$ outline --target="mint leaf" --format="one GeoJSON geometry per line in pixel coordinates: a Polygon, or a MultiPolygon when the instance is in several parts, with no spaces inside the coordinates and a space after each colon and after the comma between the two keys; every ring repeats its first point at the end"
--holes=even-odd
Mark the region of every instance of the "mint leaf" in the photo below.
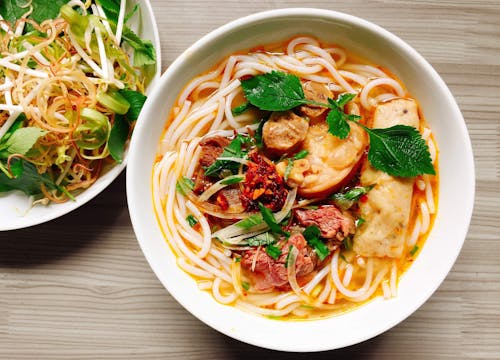
{"type": "Polygon", "coordinates": [[[349,135],[350,131],[350,127],[342,111],[336,108],[329,111],[326,120],[329,128],[328,131],[331,134],[341,139],[345,139],[349,135]]]}
{"type": "Polygon", "coordinates": [[[389,128],[382,128],[372,129],[362,126],[368,134],[370,139],[370,146],[368,154],[368,159],[373,167],[385,172],[390,175],[400,177],[412,177],[424,174],[435,175],[435,170],[433,166],[427,145],[416,128],[404,125],[396,125],[389,128]]]}
{"type": "Polygon", "coordinates": [[[133,121],[137,120],[144,104],[147,98],[147,96],[137,91],[126,89],[122,89],[117,92],[121,95],[129,102],[130,106],[128,112],[126,113],[126,117],[128,121],[133,121]]]}
{"type": "Polygon", "coordinates": [[[303,104],[307,103],[300,80],[297,76],[277,71],[272,72],[254,76],[254,77],[241,81],[241,85],[248,102],[262,110],[275,111],[286,111],[303,104]]]}
{"type": "Polygon", "coordinates": [[[110,135],[108,141],[108,149],[110,154],[117,163],[121,163],[123,161],[123,157],[125,149],[125,145],[128,138],[129,132],[129,124],[122,115],[115,115],[115,118],[113,126],[110,132],[110,135]]]}
{"type": "MultiPolygon", "coordinates": [[[[26,13],[27,13],[30,7],[20,7],[30,3],[33,8],[33,12],[27,17],[39,23],[40,23],[48,19],[53,19],[58,16],[61,6],[67,3],[69,0],[53,0],[49,1],[45,0],[31,0],[31,2],[26,0],[2,0],[0,3],[0,14],[4,19],[12,24],[12,25],[26,13]]],[[[33,27],[28,24],[26,31],[33,27]]]]}
{"type": "Polygon", "coordinates": [[[12,133],[4,143],[4,150],[1,152],[0,157],[7,157],[11,154],[25,155],[33,146],[41,136],[45,135],[48,132],[36,127],[26,127],[24,128],[20,128],[16,130],[12,133]]]}
{"type": "Polygon", "coordinates": [[[143,40],[128,27],[124,25],[122,36],[123,40],[125,41],[135,50],[134,55],[134,66],[140,67],[146,65],[152,65],[156,63],[156,56],[154,47],[151,41],[147,40],[143,40]]]}
{"type": "Polygon", "coordinates": [[[41,193],[41,184],[44,184],[48,190],[52,190],[58,188],[51,178],[46,174],[39,174],[35,165],[27,161],[20,159],[13,159],[10,164],[13,178],[9,178],[2,172],[0,172],[0,192],[5,192],[13,190],[19,190],[28,195],[36,195],[41,193]]]}

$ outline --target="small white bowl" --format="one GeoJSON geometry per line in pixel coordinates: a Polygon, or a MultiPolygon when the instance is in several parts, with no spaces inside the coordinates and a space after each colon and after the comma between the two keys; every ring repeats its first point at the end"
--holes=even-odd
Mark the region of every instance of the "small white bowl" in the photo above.
{"type": "MultiPolygon", "coordinates": [[[[45,206],[40,204],[30,209],[30,202],[28,196],[18,190],[0,194],[0,231],[19,229],[43,223],[52,220],[68,213],[80,207],[92,199],[112,183],[124,169],[126,165],[128,155],[126,155],[122,164],[116,164],[104,169],[103,174],[88,189],[77,195],[75,201],[70,200],[62,204],[52,203],[45,206]]],[[[161,72],[161,53],[159,36],[157,26],[151,5],[149,0],[134,0],[127,3],[127,11],[131,11],[136,3],[140,5],[139,16],[134,16],[128,24],[141,38],[151,41],[155,47],[157,63],[154,75],[146,90],[147,95],[159,80],[161,72]]]]}
{"type": "Polygon", "coordinates": [[[470,141],[462,115],[451,93],[443,81],[427,61],[405,42],[382,28],[359,18],[337,12],[315,9],[280,9],[256,14],[236,20],[215,30],[198,41],[177,58],[162,76],[157,87],[147,100],[131,142],[127,175],[127,196],[132,223],[140,245],[151,267],[172,296],[194,315],[213,328],[227,335],[248,343],[266,348],[289,351],[317,351],[334,349],[358,343],[386,331],[409,316],[431,296],[450,270],[461,248],[466,235],[472,212],[475,183],[472,151],[470,141]],[[386,67],[402,80],[409,92],[418,100],[424,116],[433,130],[439,149],[439,165],[440,181],[438,213],[431,234],[416,261],[400,279],[397,298],[387,300],[378,298],[350,312],[328,319],[305,321],[286,321],[272,320],[244,312],[233,307],[219,304],[207,293],[198,289],[194,280],[176,265],[176,259],[162,235],[153,209],[151,185],[152,169],[159,140],[171,107],[182,88],[195,76],[206,71],[232,52],[287,39],[298,34],[310,34],[327,43],[335,43],[375,63],[386,67]]]}

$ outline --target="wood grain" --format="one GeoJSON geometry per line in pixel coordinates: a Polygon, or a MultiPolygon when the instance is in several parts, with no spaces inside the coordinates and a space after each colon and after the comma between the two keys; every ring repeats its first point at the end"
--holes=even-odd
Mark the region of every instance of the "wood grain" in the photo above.
{"type": "Polygon", "coordinates": [[[410,356],[415,359],[500,359],[500,353],[500,156],[500,4],[499,0],[443,1],[364,1],[360,0],[316,1],[213,0],[171,1],[152,0],[159,27],[165,68],[188,46],[203,35],[226,22],[261,10],[289,7],[314,7],[342,11],[368,19],[390,30],[412,45],[432,63],[451,89],[463,113],[473,144],[477,180],[475,208],[470,230],[461,254],[448,277],[431,299],[409,318],[391,330],[367,342],[340,350],[313,354],[289,354],[261,349],[238,342],[214,331],[190,315],[165,291],[148,266],[135,239],[128,215],[123,174],[105,192],[83,207],[57,220],[28,229],[0,233],[0,359],[290,359],[398,359],[410,356]]]}

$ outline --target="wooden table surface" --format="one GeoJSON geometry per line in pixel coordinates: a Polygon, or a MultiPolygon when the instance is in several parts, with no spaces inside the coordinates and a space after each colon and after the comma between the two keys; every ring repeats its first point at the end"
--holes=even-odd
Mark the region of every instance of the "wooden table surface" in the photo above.
{"type": "Polygon", "coordinates": [[[500,359],[500,198],[500,0],[397,1],[331,0],[312,1],[216,0],[152,0],[160,32],[164,69],[188,46],[204,34],[233,19],[259,11],[275,8],[308,6],[342,11],[373,21],[398,35],[424,55],[443,77],[456,98],[465,118],[474,149],[477,182],[474,215],[464,247],[452,271],[431,299],[405,321],[386,333],[364,343],[335,351],[312,354],[291,354],[260,349],[229,338],[208,327],[188,313],[167,293],[148,266],[135,238],[128,215],[124,173],[103,193],[81,208],[57,220],[28,229],[0,233],[0,359],[252,359],[257,358],[290,359],[399,359],[407,356],[416,359],[500,359]]]}

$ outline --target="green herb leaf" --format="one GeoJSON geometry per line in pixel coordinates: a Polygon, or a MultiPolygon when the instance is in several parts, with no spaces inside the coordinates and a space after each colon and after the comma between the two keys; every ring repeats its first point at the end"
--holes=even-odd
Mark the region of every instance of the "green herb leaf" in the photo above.
{"type": "Polygon", "coordinates": [[[293,158],[296,160],[302,159],[306,157],[309,153],[307,150],[302,150],[300,151],[296,154],[295,154],[293,158]]]}
{"type": "Polygon", "coordinates": [[[267,245],[272,244],[276,242],[276,238],[269,232],[264,232],[266,233],[263,233],[247,239],[246,240],[248,246],[256,246],[267,245]]]}
{"type": "Polygon", "coordinates": [[[300,80],[297,76],[277,71],[273,71],[268,73],[257,75],[251,78],[241,81],[241,85],[248,101],[253,105],[263,110],[274,111],[286,111],[303,104],[307,103],[300,80]]]}
{"type": "MultiPolygon", "coordinates": [[[[227,157],[245,158],[247,151],[243,149],[243,145],[248,144],[252,142],[251,138],[244,136],[238,133],[235,138],[231,142],[228,146],[226,146],[220,156],[221,158],[227,157]]],[[[231,173],[235,173],[238,171],[240,164],[232,161],[222,160],[216,160],[214,163],[205,169],[205,176],[218,176],[223,169],[227,169],[231,171],[231,173]]]]}
{"type": "Polygon", "coordinates": [[[266,246],[265,250],[268,255],[274,259],[277,260],[281,254],[281,252],[280,248],[277,247],[272,244],[270,244],[266,246]]]}
{"type": "Polygon", "coordinates": [[[0,171],[0,192],[4,192],[14,190],[19,190],[28,195],[36,195],[41,193],[41,184],[44,184],[49,191],[58,188],[49,176],[45,174],[39,174],[35,165],[27,161],[20,159],[13,159],[10,164],[13,178],[10,178],[0,171]]]}
{"type": "MultiPolygon", "coordinates": [[[[40,23],[48,19],[53,19],[58,16],[61,6],[67,3],[69,0],[53,0],[49,1],[43,0],[31,0],[31,5],[33,8],[33,12],[27,18],[32,19],[39,23],[40,23]]],[[[2,0],[0,3],[0,15],[7,21],[13,24],[25,14],[29,11],[29,7],[20,7],[29,3],[29,1],[17,0],[2,0]]],[[[30,25],[26,31],[33,27],[30,25]]]]}
{"type": "Polygon", "coordinates": [[[134,50],[134,60],[133,62],[134,66],[140,67],[146,65],[154,65],[156,62],[156,55],[154,47],[151,41],[142,39],[138,36],[128,27],[124,25],[122,36],[123,40],[127,42],[134,50]]]}
{"type": "Polygon", "coordinates": [[[348,236],[344,238],[343,243],[345,249],[347,250],[351,250],[353,246],[353,244],[352,237],[348,236]]]}
{"type": "MultiPolygon", "coordinates": [[[[21,113],[7,131],[1,139],[0,138],[0,143],[1,143],[5,144],[8,139],[12,134],[23,126],[24,122],[26,119],[25,113],[21,113]]],[[[4,148],[6,147],[1,147],[4,148]]]]}
{"type": "Polygon", "coordinates": [[[356,228],[358,228],[367,221],[363,218],[360,217],[355,220],[355,224],[356,228]]]}
{"type": "Polygon", "coordinates": [[[237,177],[233,177],[222,180],[221,183],[223,185],[230,185],[238,183],[244,180],[244,176],[239,176],[237,177]]]}
{"type": "Polygon", "coordinates": [[[246,102],[232,109],[232,114],[235,116],[241,115],[242,114],[251,108],[252,108],[252,105],[248,102],[246,102]]]}
{"type": "Polygon", "coordinates": [[[372,129],[364,127],[365,131],[369,134],[370,142],[370,146],[368,154],[368,159],[373,167],[393,176],[404,177],[412,177],[424,174],[435,174],[435,170],[433,166],[427,145],[416,128],[404,125],[396,125],[389,128],[372,129]]]}
{"type": "Polygon", "coordinates": [[[250,288],[250,284],[247,282],[243,281],[241,282],[242,288],[246,291],[248,291],[250,288]]]}
{"type": "Polygon", "coordinates": [[[258,206],[260,211],[263,219],[269,227],[273,233],[280,234],[288,237],[290,234],[282,229],[274,217],[274,215],[271,210],[266,207],[261,203],[259,201],[258,206]]]}
{"type": "Polygon", "coordinates": [[[235,226],[239,227],[243,229],[248,229],[263,222],[262,216],[259,214],[255,214],[250,216],[235,223],[235,226]]]}
{"type": "Polygon", "coordinates": [[[411,256],[414,256],[419,249],[418,245],[414,245],[414,247],[409,251],[411,252],[409,252],[411,256]]]}
{"type": "Polygon", "coordinates": [[[178,180],[176,184],[176,191],[183,195],[185,195],[189,192],[193,190],[195,184],[194,183],[190,178],[184,176],[179,179],[178,180]]]}
{"type": "Polygon", "coordinates": [[[287,158],[284,160],[287,160],[287,165],[285,169],[284,176],[284,180],[287,181],[292,169],[293,169],[294,164],[294,160],[297,160],[305,158],[308,154],[309,152],[306,150],[301,150],[291,158],[287,158]]]}
{"type": "Polygon", "coordinates": [[[41,136],[45,135],[48,132],[36,127],[26,127],[24,128],[20,128],[11,133],[3,145],[4,150],[0,154],[0,156],[5,158],[12,154],[16,154],[25,155],[33,146],[41,136]]]}
{"type": "Polygon", "coordinates": [[[344,113],[340,109],[337,108],[330,110],[327,116],[326,120],[329,127],[329,133],[341,139],[345,139],[349,135],[350,131],[350,126],[347,121],[344,113]]]}
{"type": "Polygon", "coordinates": [[[113,126],[111,130],[108,142],[108,149],[110,154],[117,163],[121,163],[123,161],[123,157],[125,149],[125,145],[128,138],[129,132],[129,124],[122,115],[115,115],[115,118],[113,126]]]}
{"type": "Polygon", "coordinates": [[[242,257],[240,256],[235,256],[233,259],[235,263],[240,263],[242,259],[242,257]]]}
{"type": "Polygon", "coordinates": [[[313,248],[321,261],[323,261],[330,253],[330,251],[323,241],[320,240],[320,233],[321,235],[320,229],[316,225],[312,225],[307,227],[302,234],[306,240],[309,245],[313,248]]]}
{"type": "Polygon", "coordinates": [[[194,227],[198,222],[198,220],[191,214],[186,217],[186,221],[188,222],[189,226],[194,227]]]}
{"type": "Polygon", "coordinates": [[[346,210],[353,206],[360,198],[362,196],[368,193],[375,185],[370,185],[368,186],[357,186],[350,189],[342,193],[336,193],[331,196],[331,198],[337,206],[341,208],[342,210],[346,210]]]}
{"type": "Polygon", "coordinates": [[[126,113],[126,117],[128,121],[133,121],[137,120],[144,104],[147,98],[147,96],[137,91],[126,89],[122,89],[117,92],[121,95],[130,103],[130,107],[126,113]]]}

